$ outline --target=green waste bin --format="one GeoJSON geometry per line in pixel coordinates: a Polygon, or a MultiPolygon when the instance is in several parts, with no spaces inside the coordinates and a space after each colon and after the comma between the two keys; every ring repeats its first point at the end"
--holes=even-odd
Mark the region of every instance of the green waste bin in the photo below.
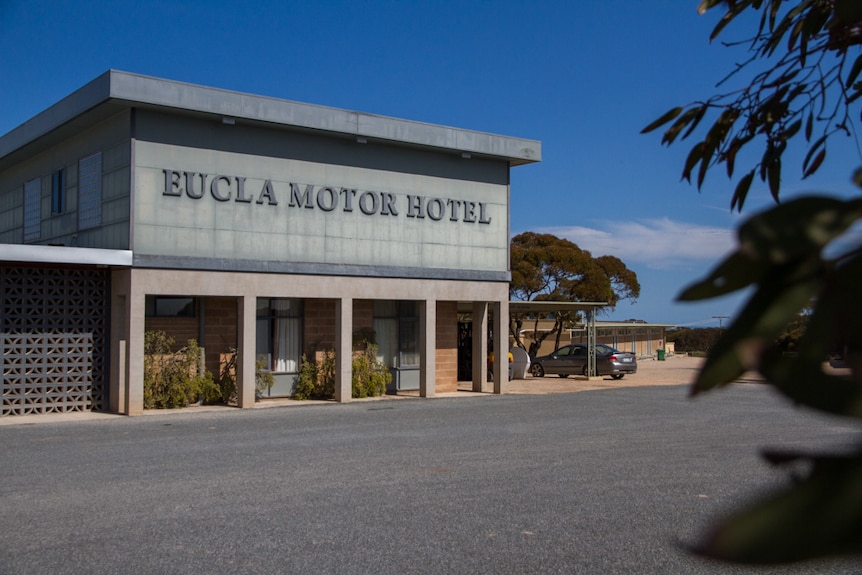
{"type": "Polygon", "coordinates": [[[658,361],[664,361],[665,359],[665,350],[663,349],[659,349],[657,352],[657,357],[658,361]]]}

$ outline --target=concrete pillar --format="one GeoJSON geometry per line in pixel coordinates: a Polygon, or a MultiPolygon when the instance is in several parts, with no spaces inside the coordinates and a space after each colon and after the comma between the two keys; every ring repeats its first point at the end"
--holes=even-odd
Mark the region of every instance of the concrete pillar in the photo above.
{"type": "Polygon", "coordinates": [[[254,406],[256,386],[255,378],[256,374],[256,296],[246,295],[238,298],[237,305],[237,323],[238,331],[236,371],[237,393],[237,400],[239,408],[249,408],[254,406]]]}
{"type": "Polygon", "coordinates": [[[335,400],[339,402],[349,402],[352,397],[352,342],[353,320],[353,298],[341,298],[336,301],[336,335],[335,400]]]}
{"type": "Polygon", "coordinates": [[[127,328],[126,336],[127,358],[125,370],[124,413],[129,416],[142,415],[144,408],[143,401],[145,318],[145,300],[146,294],[135,287],[133,278],[130,278],[130,292],[125,302],[126,306],[127,328]]]}
{"type": "Polygon", "coordinates": [[[421,302],[419,307],[420,357],[420,397],[434,397],[436,385],[436,311],[437,302],[433,300],[426,300],[421,302]]]}
{"type": "Polygon", "coordinates": [[[486,386],[487,374],[488,327],[488,306],[487,302],[482,302],[474,301],[472,311],[472,391],[477,392],[482,392],[486,386]]]}
{"type": "Polygon", "coordinates": [[[493,349],[495,358],[494,375],[494,394],[500,394],[504,393],[508,384],[508,371],[509,367],[508,360],[509,345],[508,334],[509,315],[508,311],[508,301],[493,302],[494,329],[494,340],[493,349]]]}
{"type": "Polygon", "coordinates": [[[111,316],[110,339],[110,370],[108,380],[108,410],[113,413],[124,413],[126,408],[126,401],[128,346],[128,324],[127,320],[129,291],[128,291],[130,270],[119,270],[111,273],[111,316]]]}

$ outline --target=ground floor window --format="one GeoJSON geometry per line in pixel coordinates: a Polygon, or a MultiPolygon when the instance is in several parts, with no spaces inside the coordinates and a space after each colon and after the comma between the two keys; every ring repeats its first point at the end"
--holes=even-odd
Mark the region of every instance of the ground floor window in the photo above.
{"type": "Polygon", "coordinates": [[[393,370],[393,386],[397,389],[418,389],[419,383],[420,352],[419,345],[419,322],[417,301],[409,301],[375,300],[373,326],[378,347],[378,359],[393,370]]]}
{"type": "Polygon", "coordinates": [[[268,369],[275,373],[298,373],[301,361],[302,347],[302,323],[303,311],[302,300],[286,298],[258,298],[257,303],[256,326],[257,356],[264,356],[268,369]]]}

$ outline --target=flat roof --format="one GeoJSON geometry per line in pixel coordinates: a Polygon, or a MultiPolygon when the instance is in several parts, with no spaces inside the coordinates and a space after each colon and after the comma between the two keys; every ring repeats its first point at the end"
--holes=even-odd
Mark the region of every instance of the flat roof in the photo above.
{"type": "MultiPolygon", "coordinates": [[[[570,302],[548,301],[521,301],[509,300],[509,315],[517,313],[535,313],[548,314],[560,311],[585,311],[599,308],[607,306],[608,302],[570,302]]],[[[470,313],[472,310],[472,302],[459,302],[458,309],[459,313],[470,313]]]]}
{"type": "Polygon", "coordinates": [[[114,70],[110,70],[0,138],[0,167],[9,156],[54,131],[72,132],[130,107],[144,107],[215,116],[226,122],[259,122],[291,128],[317,130],[359,138],[487,157],[508,161],[510,166],[532,163],[541,161],[541,141],[492,134],[304,103],[202,86],[114,70]]]}
{"type": "MultiPolygon", "coordinates": [[[[620,321],[596,320],[595,325],[598,328],[636,328],[640,327],[659,328],[667,328],[676,327],[678,324],[660,323],[655,323],[639,321],[620,321]]],[[[586,323],[580,322],[572,325],[574,327],[566,329],[582,329],[586,327],[586,323]]],[[[554,320],[550,319],[539,319],[540,325],[551,325],[554,320]]],[[[541,329],[538,331],[548,331],[548,329],[541,329]]],[[[526,331],[532,331],[532,329],[526,329],[526,331]]]]}
{"type": "Polygon", "coordinates": [[[598,327],[618,327],[622,328],[643,327],[675,327],[676,324],[641,322],[639,321],[604,321],[598,320],[596,323],[598,327]]]}
{"type": "Polygon", "coordinates": [[[585,311],[599,308],[607,306],[609,302],[570,302],[548,301],[510,301],[509,306],[509,313],[550,313],[560,311],[585,311]]]}

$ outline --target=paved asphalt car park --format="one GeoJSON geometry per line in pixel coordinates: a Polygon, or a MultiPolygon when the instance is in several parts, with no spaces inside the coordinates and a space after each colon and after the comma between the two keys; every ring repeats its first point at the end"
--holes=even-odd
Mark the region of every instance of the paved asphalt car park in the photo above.
{"type": "Polygon", "coordinates": [[[786,484],[788,476],[765,465],[757,455],[762,446],[844,450],[860,431],[852,422],[797,410],[759,383],[744,383],[690,400],[685,383],[696,373],[697,361],[644,362],[637,375],[623,380],[542,378],[513,381],[505,395],[453,393],[432,400],[404,397],[337,404],[286,402],[270,409],[195,408],[134,417],[110,416],[23,419],[0,426],[0,574],[99,574],[452,573],[837,574],[862,573],[862,561],[851,560],[769,568],[724,565],[694,557],[683,548],[701,534],[712,519],[764,489],[786,484]]]}

